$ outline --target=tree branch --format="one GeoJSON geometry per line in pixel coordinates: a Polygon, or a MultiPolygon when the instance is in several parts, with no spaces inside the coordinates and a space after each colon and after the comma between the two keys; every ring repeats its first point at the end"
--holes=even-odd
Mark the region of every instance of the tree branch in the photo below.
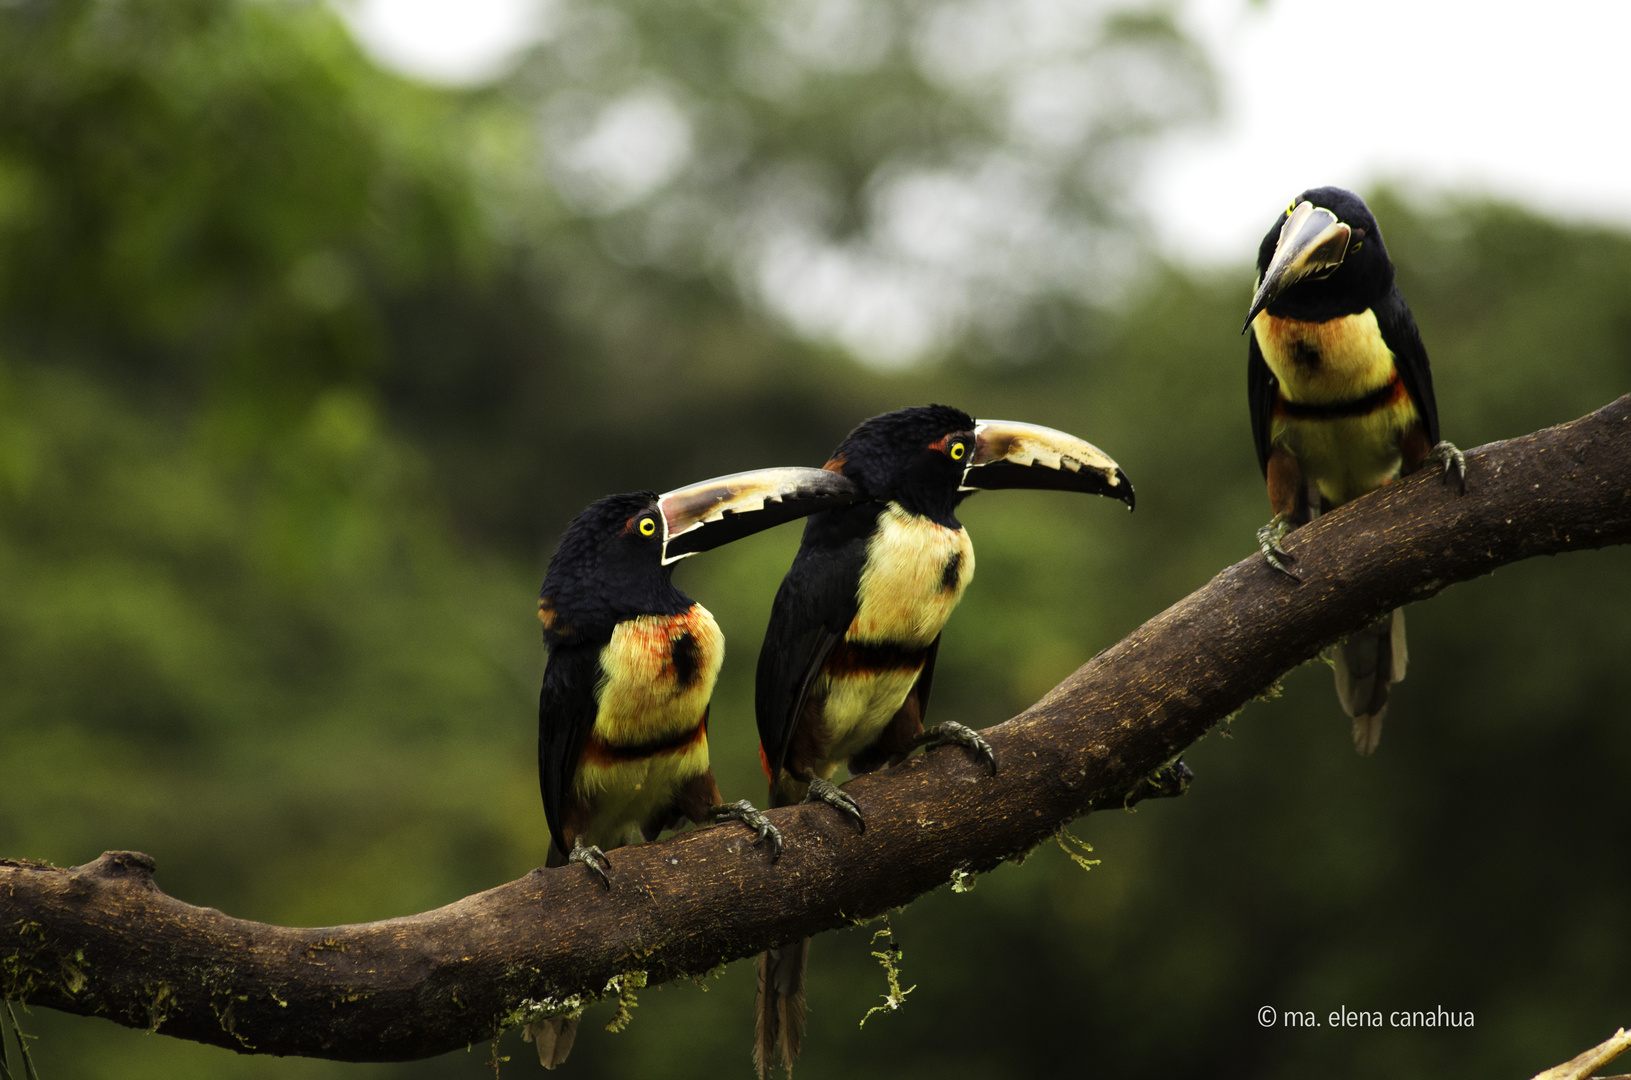
{"type": "MultiPolygon", "coordinates": [[[[1589,1080],[1596,1069],[1615,1060],[1622,1053],[1631,1048],[1631,1031],[1621,1028],[1608,1040],[1582,1053],[1570,1061],[1554,1067],[1536,1075],[1532,1080],[1589,1080]]],[[[1602,1077],[1598,1080],[1628,1080],[1625,1076],[1613,1077],[1602,1077]]]]}
{"type": "Polygon", "coordinates": [[[34,863],[0,862],[0,996],[245,1051],[362,1061],[416,1059],[469,1045],[544,1010],[559,1010],[626,988],[704,972],[777,943],[852,923],[905,904],[962,873],[982,872],[1034,846],[1089,809],[1118,803],[1207,730],[1324,646],[1393,608],[1524,558],[1631,541],[1631,395],[1578,421],[1469,452],[1466,495],[1420,474],[1325,516],[1288,538],[1302,583],[1269,570],[1258,555],[1238,563],[1083,666],[1030,709],[986,732],[1002,768],[993,778],[957,750],[939,750],[847,785],[868,816],[864,836],[824,806],[801,805],[771,812],[788,845],[774,867],[739,826],[707,828],[613,853],[614,885],[608,893],[580,866],[542,871],[426,914],[322,930],[285,928],[239,920],[168,897],[154,885],[152,859],[118,851],[69,871],[34,863]]]}

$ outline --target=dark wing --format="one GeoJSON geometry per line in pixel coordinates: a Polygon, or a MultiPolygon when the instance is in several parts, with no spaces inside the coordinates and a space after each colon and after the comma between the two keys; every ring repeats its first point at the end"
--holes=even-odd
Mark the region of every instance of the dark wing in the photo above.
{"type": "Polygon", "coordinates": [[[800,548],[775,597],[757,667],[755,705],[761,745],[772,774],[784,766],[787,750],[809,692],[833,648],[842,640],[858,609],[857,591],[866,556],[866,545],[881,507],[874,502],[811,516],[800,548]]]}
{"type": "Polygon", "coordinates": [[[934,671],[941,635],[937,635],[926,651],[925,662],[918,679],[908,695],[917,698],[918,713],[922,725],[927,728],[927,712],[934,671]]]}
{"type": "Polygon", "coordinates": [[[1423,421],[1429,445],[1436,445],[1439,441],[1439,424],[1428,357],[1412,315],[1396,286],[1373,308],[1384,342],[1393,354],[1398,372],[1423,421]]]}
{"type": "Polygon", "coordinates": [[[1265,361],[1253,329],[1247,334],[1249,341],[1248,374],[1248,395],[1253,436],[1260,468],[1267,476],[1267,462],[1272,449],[1270,444],[1274,406],[1278,396],[1278,382],[1265,361]]]}
{"type": "Polygon", "coordinates": [[[540,694],[539,709],[539,778],[544,808],[554,844],[563,855],[572,849],[564,841],[561,829],[563,807],[571,786],[585,742],[592,730],[598,709],[597,686],[600,679],[600,643],[559,645],[551,650],[540,694]]]}

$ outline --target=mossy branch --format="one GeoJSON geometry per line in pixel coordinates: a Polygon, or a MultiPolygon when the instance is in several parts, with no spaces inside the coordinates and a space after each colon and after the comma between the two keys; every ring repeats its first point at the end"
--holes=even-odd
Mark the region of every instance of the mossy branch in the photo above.
{"type": "Polygon", "coordinates": [[[1327,644],[1388,610],[1522,559],[1631,541],[1631,402],[1630,395],[1578,421],[1469,452],[1466,495],[1421,474],[1335,511],[1288,538],[1302,581],[1273,572],[1254,554],[1090,661],[1023,714],[985,731],[1002,767],[994,778],[958,750],[939,750],[847,785],[869,820],[864,836],[824,806],[802,805],[771,812],[788,845],[774,867],[740,826],[714,827],[615,852],[609,893],[580,866],[543,871],[425,914],[373,923],[317,929],[286,928],[239,920],[171,898],[156,888],[151,858],[119,851],[68,871],[34,863],[0,862],[0,996],[244,1051],[362,1061],[415,1059],[470,1045],[531,1017],[677,977],[697,975],[778,944],[879,914],[954,880],[964,882],[1047,839],[1084,812],[1182,786],[1176,770],[1145,784],[1184,748],[1327,644]]]}

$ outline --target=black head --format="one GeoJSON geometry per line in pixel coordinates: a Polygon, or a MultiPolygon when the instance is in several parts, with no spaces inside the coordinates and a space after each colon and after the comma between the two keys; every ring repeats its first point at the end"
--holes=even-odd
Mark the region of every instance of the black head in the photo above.
{"type": "Polygon", "coordinates": [[[573,520],[551,559],[540,594],[539,613],[551,646],[569,640],[604,640],[618,621],[638,616],[679,614],[690,606],[692,601],[671,584],[672,563],[775,526],[826,509],[847,506],[866,498],[855,483],[831,471],[797,467],[780,467],[737,473],[678,488],[663,495],[647,492],[610,496],[593,503],[573,520]]]}
{"type": "Polygon", "coordinates": [[[1313,321],[1321,321],[1362,312],[1386,296],[1394,281],[1394,270],[1373,215],[1360,196],[1339,187],[1319,187],[1302,192],[1282,212],[1261,243],[1257,261],[1258,289],[1247,318],[1247,327],[1260,311],[1267,310],[1274,316],[1313,321]]]}
{"type": "Polygon", "coordinates": [[[965,472],[976,449],[975,419],[960,410],[942,404],[908,408],[874,417],[858,425],[834,452],[827,466],[854,481],[873,500],[898,502],[905,510],[948,524],[956,524],[952,513],[964,494],[960,490],[965,472]]]}
{"type": "Polygon", "coordinates": [[[616,622],[644,614],[676,614],[689,608],[691,601],[671,583],[672,565],[663,565],[664,523],[655,492],[639,492],[605,497],[590,505],[571,522],[550,561],[540,592],[540,617],[544,624],[546,641],[553,645],[566,640],[600,639],[608,636],[616,622]]]}

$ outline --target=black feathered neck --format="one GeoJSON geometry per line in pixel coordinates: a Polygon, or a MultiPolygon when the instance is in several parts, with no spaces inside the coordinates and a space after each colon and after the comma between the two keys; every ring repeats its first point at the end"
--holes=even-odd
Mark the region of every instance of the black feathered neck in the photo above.
{"type": "Polygon", "coordinates": [[[833,453],[833,461],[840,463],[841,472],[879,502],[896,502],[904,509],[952,528],[960,527],[954,511],[966,494],[959,490],[969,456],[955,462],[943,449],[933,448],[954,434],[967,436],[966,456],[974,454],[973,433],[975,422],[969,414],[949,406],[933,404],[899,410],[872,418],[857,426],[833,453]]]}
{"type": "Polygon", "coordinates": [[[1326,278],[1297,281],[1266,307],[1274,317],[1320,322],[1360,313],[1378,304],[1394,285],[1394,268],[1373,215],[1359,195],[1339,187],[1329,186],[1310,189],[1297,196],[1264,236],[1256,263],[1259,282],[1273,258],[1282,228],[1292,208],[1304,201],[1333,212],[1339,221],[1355,230],[1341,265],[1326,278]]]}
{"type": "Polygon", "coordinates": [[[616,623],[642,615],[674,615],[686,611],[694,602],[671,583],[672,566],[663,566],[661,518],[652,537],[641,535],[636,521],[642,514],[657,513],[657,495],[650,491],[604,497],[586,508],[569,525],[549,563],[540,592],[541,611],[546,611],[544,638],[551,647],[564,643],[609,640],[616,623]]]}

